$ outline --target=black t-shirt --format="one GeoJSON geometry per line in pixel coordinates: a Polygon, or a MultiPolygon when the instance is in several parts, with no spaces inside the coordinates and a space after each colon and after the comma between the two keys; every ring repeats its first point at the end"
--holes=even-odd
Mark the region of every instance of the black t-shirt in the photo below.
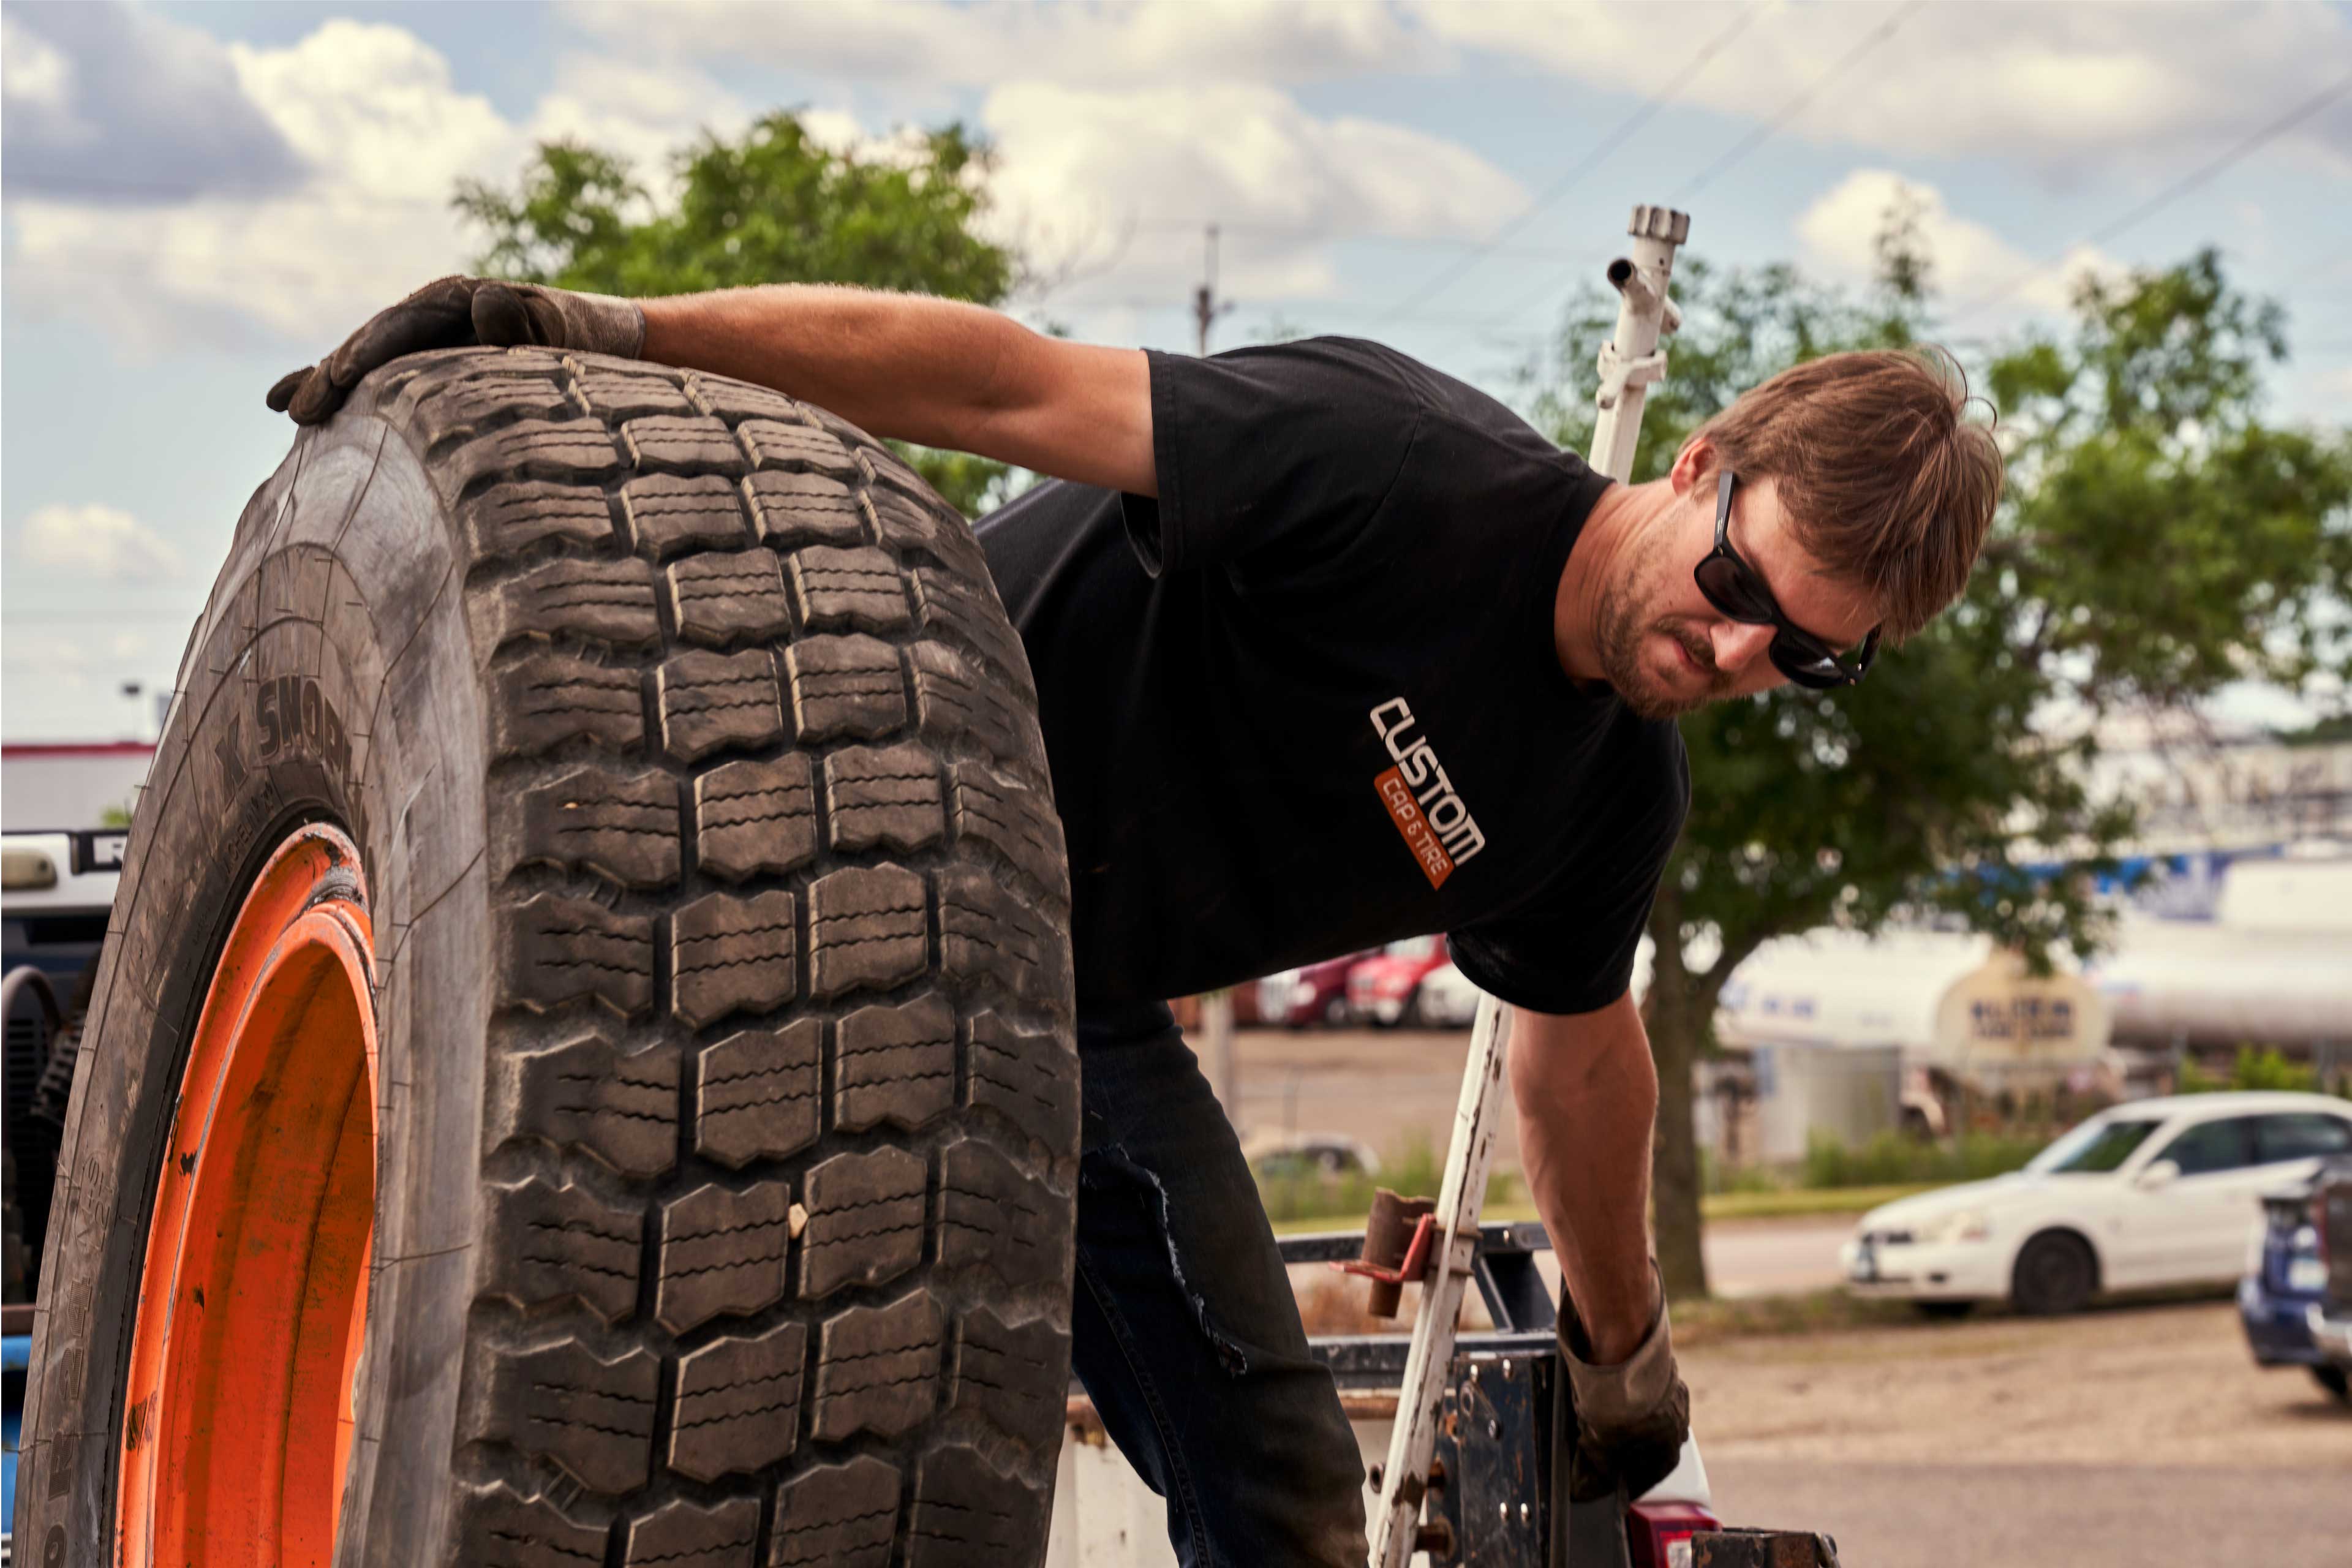
{"type": "Polygon", "coordinates": [[[1638,720],[1606,689],[1572,683],[1559,666],[1551,625],[1557,581],[1584,520],[1608,483],[1486,395],[1376,343],[1327,338],[1198,358],[1149,356],[1159,500],[1061,482],[1042,484],[981,522],[978,535],[1035,673],[1054,785],[1071,857],[1077,994],[1087,1003],[1170,998],[1430,931],[1447,931],[1455,963],[1483,990],[1534,1011],[1589,1012],[1623,994],[1657,881],[1689,800],[1686,761],[1675,726],[1638,720]]]}

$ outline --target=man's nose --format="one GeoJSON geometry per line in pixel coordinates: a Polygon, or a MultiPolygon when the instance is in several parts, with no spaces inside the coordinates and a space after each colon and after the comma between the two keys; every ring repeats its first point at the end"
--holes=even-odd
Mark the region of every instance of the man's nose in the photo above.
{"type": "Polygon", "coordinates": [[[1743,674],[1758,660],[1764,658],[1775,633],[1775,628],[1768,625],[1759,626],[1727,620],[1718,623],[1711,638],[1717,668],[1727,674],[1743,674]]]}

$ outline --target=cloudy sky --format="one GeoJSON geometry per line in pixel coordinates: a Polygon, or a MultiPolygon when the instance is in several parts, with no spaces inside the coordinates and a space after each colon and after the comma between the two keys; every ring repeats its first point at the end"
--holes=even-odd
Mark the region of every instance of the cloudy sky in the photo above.
{"type": "Polygon", "coordinates": [[[1020,306],[1098,341],[1189,348],[1205,223],[1222,226],[1223,343],[1281,328],[1374,335],[1496,390],[1555,324],[1561,300],[1610,255],[1632,202],[1671,202],[1694,213],[1691,251],[1724,264],[1792,259],[1832,279],[1866,271],[1874,218],[1899,185],[1924,203],[1952,339],[1979,342],[2059,310],[2073,268],[2165,263],[2214,243],[2241,281],[2288,305],[2298,354],[2272,387],[2282,417],[2342,419],[2352,407],[2352,7],[2313,2],[2264,5],[1753,0],[1675,5],[1199,0],[1178,5],[589,3],[409,5],[11,3],[5,15],[0,420],[0,726],[10,740],[126,733],[138,721],[119,683],[166,684],[244,499],[287,451],[292,430],[260,405],[263,388],[419,281],[465,266],[474,247],[446,205],[458,177],[511,178],[538,138],[580,136],[637,159],[649,176],[698,128],[730,132],[769,107],[795,107],[844,143],[954,119],[981,129],[1001,153],[994,222],[1055,280],[1020,306]]]}

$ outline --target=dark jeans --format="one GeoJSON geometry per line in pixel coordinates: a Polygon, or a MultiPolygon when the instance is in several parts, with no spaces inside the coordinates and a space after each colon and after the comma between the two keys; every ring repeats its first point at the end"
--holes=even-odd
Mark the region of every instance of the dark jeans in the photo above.
{"type": "Polygon", "coordinates": [[[1288,1279],[1233,1128],[1164,1005],[1081,1008],[1078,1025],[1084,1111],[1074,1315],[1074,1366],[1114,1442],[1147,1483],[1166,1499],[1170,1538],[1185,1568],[1361,1568],[1367,1558],[1359,1451],[1328,1371],[1311,1357],[1288,1279]]]}

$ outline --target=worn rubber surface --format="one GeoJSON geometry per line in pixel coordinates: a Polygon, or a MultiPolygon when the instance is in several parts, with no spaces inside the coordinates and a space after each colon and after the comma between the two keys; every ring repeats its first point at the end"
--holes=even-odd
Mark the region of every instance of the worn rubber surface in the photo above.
{"type": "Polygon", "coordinates": [[[195,1133],[171,1122],[183,1052],[222,936],[262,858],[299,821],[336,820],[360,843],[374,901],[382,1047],[375,1250],[339,1563],[534,1568],[1022,1564],[1042,1558],[1066,1383],[1077,1115],[1063,854],[1025,663],[967,528],[882,446],[774,392],[656,367],[535,351],[464,351],[397,361],[297,448],[253,500],[181,671],[179,699],[141,804],[66,1131],[25,1429],[16,1552],[43,1568],[110,1563],[124,1373],[144,1227],[161,1161],[195,1133]]]}

